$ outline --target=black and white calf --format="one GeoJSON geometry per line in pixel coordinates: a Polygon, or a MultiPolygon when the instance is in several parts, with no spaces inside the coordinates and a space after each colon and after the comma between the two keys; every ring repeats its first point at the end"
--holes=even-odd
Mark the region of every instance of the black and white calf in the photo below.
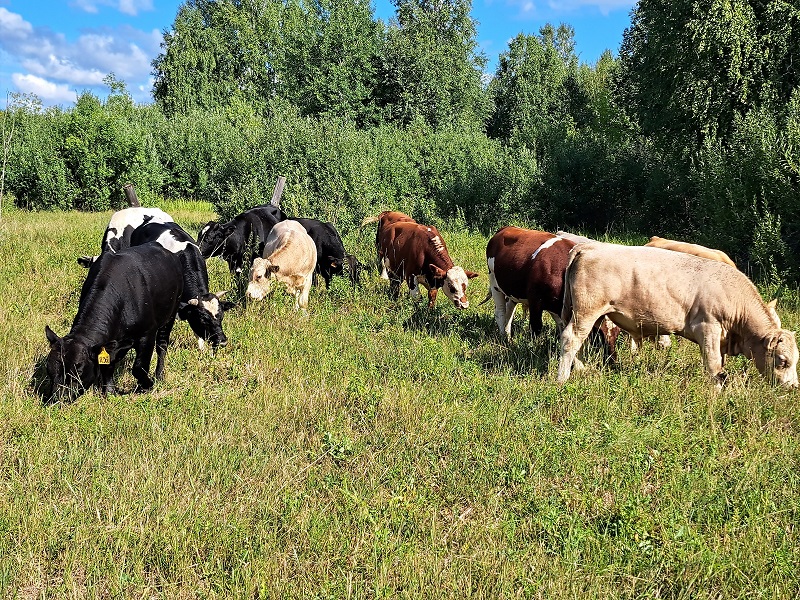
{"type": "Polygon", "coordinates": [[[129,239],[131,247],[153,242],[157,243],[180,258],[182,267],[183,291],[177,315],[182,319],[186,320],[197,337],[201,349],[207,341],[215,348],[224,347],[228,342],[221,326],[225,311],[233,307],[233,303],[221,300],[226,292],[219,292],[215,294],[209,292],[209,280],[206,263],[192,237],[176,223],[155,223],[151,222],[137,227],[129,239]]]}
{"type": "MultiPolygon", "coordinates": [[[[158,208],[148,207],[134,207],[120,210],[113,214],[101,240],[101,253],[108,252],[117,252],[122,249],[130,247],[130,241],[133,231],[139,226],[150,222],[157,223],[164,223],[173,222],[173,218],[168,214],[158,208]]],[[[83,256],[76,259],[79,264],[87,268],[99,257],[95,256],[83,256]]]]}
{"type": "Polygon", "coordinates": [[[252,262],[257,257],[261,257],[266,239],[273,226],[277,223],[286,220],[287,216],[279,208],[272,205],[263,205],[243,212],[226,223],[222,223],[211,221],[202,227],[198,235],[198,244],[203,257],[207,259],[218,256],[227,262],[230,272],[235,275],[241,274],[252,262]]]}
{"type": "Polygon", "coordinates": [[[183,270],[179,256],[158,244],[150,244],[104,253],[92,264],[82,288],[78,310],[70,331],[65,337],[59,337],[48,326],[44,329],[51,348],[47,358],[47,369],[51,384],[51,400],[73,400],[95,383],[106,393],[114,391],[113,377],[114,369],[132,347],[137,354],[131,371],[137,382],[137,390],[144,391],[154,386],[148,372],[154,349],[157,354],[155,380],[163,377],[166,350],[183,292],[183,270]]]}
{"type": "Polygon", "coordinates": [[[335,228],[331,223],[309,218],[291,218],[303,226],[316,245],[317,251],[317,262],[314,275],[321,274],[328,288],[333,275],[342,275],[345,264],[348,264],[351,280],[354,284],[358,282],[359,270],[360,265],[355,257],[346,253],[340,236],[335,228]]]}

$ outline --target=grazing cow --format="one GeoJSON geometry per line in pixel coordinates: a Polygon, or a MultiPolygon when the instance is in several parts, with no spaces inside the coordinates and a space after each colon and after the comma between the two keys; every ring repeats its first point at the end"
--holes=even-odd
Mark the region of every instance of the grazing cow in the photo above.
{"type": "Polygon", "coordinates": [[[736,266],[727,254],[722,251],[705,247],[701,245],[679,241],[670,240],[653,235],[645,246],[665,249],[690,254],[704,258],[718,261],[729,265],[735,268],[736,266]]]}
{"type": "Polygon", "coordinates": [[[466,271],[459,266],[455,266],[449,255],[443,239],[435,227],[411,222],[397,222],[381,228],[378,249],[378,254],[382,257],[391,283],[390,287],[393,297],[397,298],[403,281],[407,283],[413,296],[419,296],[418,284],[421,284],[428,289],[429,308],[434,306],[439,287],[445,294],[454,304],[456,308],[465,309],[469,306],[466,291],[469,279],[477,277],[478,273],[466,271]]]}
{"type": "Polygon", "coordinates": [[[597,319],[605,315],[640,342],[642,337],[674,333],[700,344],[705,367],[720,388],[726,379],[723,369],[725,356],[742,354],[752,359],[762,374],[786,387],[798,387],[797,365],[798,349],[794,333],[778,327],[753,283],[738,270],[720,262],[703,259],[689,254],[648,247],[633,247],[599,243],[578,245],[571,253],[566,272],[562,318],[567,324],[562,334],[558,378],[561,383],[569,377],[572,367],[582,368],[576,354],[597,319]]]}
{"type": "MultiPolygon", "coordinates": [[[[101,252],[118,252],[122,249],[130,247],[130,239],[134,230],[141,225],[149,222],[158,223],[172,222],[173,218],[168,214],[158,208],[148,207],[134,207],[120,210],[113,214],[101,240],[101,252]]],[[[77,259],[78,264],[87,268],[99,257],[95,256],[82,256],[77,259]]]]}
{"type": "Polygon", "coordinates": [[[278,207],[268,204],[247,210],[223,224],[211,221],[202,227],[198,235],[198,244],[203,257],[207,259],[212,257],[219,256],[226,261],[232,274],[242,273],[245,263],[250,264],[254,258],[262,256],[266,239],[274,225],[287,219],[287,215],[278,207]]]}
{"type": "MultiPolygon", "coordinates": [[[[496,321],[501,335],[510,340],[513,315],[517,303],[528,309],[531,333],[536,336],[542,331],[542,311],[548,311],[553,317],[560,332],[563,328],[561,317],[563,302],[563,288],[564,274],[571,249],[575,246],[575,242],[546,232],[509,226],[500,229],[488,242],[486,252],[489,275],[489,296],[494,300],[496,321]]],[[[620,330],[611,322],[601,318],[597,327],[604,338],[606,356],[612,361],[616,361],[615,343],[620,330]]]]}
{"type": "Polygon", "coordinates": [[[293,220],[286,220],[275,225],[269,233],[264,248],[264,258],[255,258],[250,273],[250,281],[247,288],[247,297],[258,301],[271,292],[273,281],[283,282],[295,298],[295,309],[301,308],[305,310],[308,304],[308,297],[317,260],[317,251],[314,242],[301,224],[293,220]]]}
{"type": "Polygon", "coordinates": [[[321,275],[325,281],[327,287],[329,287],[332,277],[343,273],[345,263],[348,264],[351,281],[354,285],[358,283],[359,265],[355,257],[346,253],[341,238],[333,224],[315,219],[303,218],[290,218],[302,225],[315,244],[317,252],[317,263],[315,269],[315,279],[317,274],[321,275]]]}
{"type": "Polygon", "coordinates": [[[376,234],[376,241],[377,255],[376,264],[382,278],[388,280],[389,278],[380,248],[380,240],[382,229],[395,223],[404,222],[417,223],[414,219],[407,214],[397,211],[384,211],[375,216],[366,217],[362,222],[361,226],[376,222],[378,222],[376,234]]]}
{"type": "Polygon", "coordinates": [[[150,223],[138,227],[133,233],[130,240],[131,246],[137,246],[154,241],[180,258],[183,272],[183,290],[178,312],[179,318],[186,320],[198,339],[198,343],[202,350],[206,341],[214,348],[227,346],[227,339],[222,328],[222,322],[225,311],[234,307],[233,303],[221,300],[226,292],[210,293],[207,267],[198,247],[188,233],[175,223],[150,223]]]}
{"type": "Polygon", "coordinates": [[[92,265],[82,287],[78,310],[69,333],[61,338],[47,326],[44,330],[51,347],[46,362],[51,385],[51,399],[73,400],[96,382],[105,394],[114,391],[113,376],[114,368],[132,347],[137,354],[131,371],[137,382],[137,390],[145,391],[154,386],[148,372],[154,349],[158,355],[154,379],[162,379],[167,346],[183,290],[182,266],[178,256],[158,244],[151,243],[114,252],[105,252],[92,265]]]}

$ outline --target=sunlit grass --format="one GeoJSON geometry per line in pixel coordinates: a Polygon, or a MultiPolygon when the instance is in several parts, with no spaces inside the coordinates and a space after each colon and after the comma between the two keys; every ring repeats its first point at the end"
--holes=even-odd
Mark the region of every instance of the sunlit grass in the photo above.
{"type": "MultiPolygon", "coordinates": [[[[459,313],[441,298],[433,311],[405,296],[390,301],[386,283],[370,272],[359,290],[338,278],[329,290],[313,289],[307,315],[295,311],[284,293],[230,312],[223,322],[231,344],[215,356],[199,352],[185,322],[177,324],[167,359],[166,378],[150,394],[103,396],[92,390],[70,405],[44,406],[39,393],[47,323],[62,335],[70,329],[84,272],[74,257],[95,252],[110,214],[11,212],[0,223],[0,375],[0,595],[11,597],[357,597],[607,597],[792,598],[800,593],[800,482],[796,394],[769,388],[746,359],[731,360],[729,390],[717,395],[701,368],[698,347],[681,339],[665,352],[648,345],[634,358],[623,344],[618,368],[601,368],[597,358],[564,386],[555,385],[557,344],[551,320],[542,336],[532,340],[519,316],[513,341],[506,346],[497,335],[491,303],[478,307],[486,292],[484,236],[442,229],[455,262],[483,274],[470,284],[471,309],[459,313]]],[[[215,215],[208,204],[171,202],[161,205],[192,233],[215,215]]],[[[346,245],[366,264],[373,261],[374,228],[345,234],[346,245]]],[[[232,287],[225,263],[209,260],[213,290],[232,287]]],[[[792,294],[778,306],[786,326],[798,326],[798,303],[792,294]]],[[[120,388],[130,390],[134,380],[125,373],[120,388]]]]}

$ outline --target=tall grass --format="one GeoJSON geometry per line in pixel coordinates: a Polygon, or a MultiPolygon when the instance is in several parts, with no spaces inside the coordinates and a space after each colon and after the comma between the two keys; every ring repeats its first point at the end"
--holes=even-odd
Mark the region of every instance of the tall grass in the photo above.
{"type": "MultiPolygon", "coordinates": [[[[520,321],[511,344],[500,343],[490,306],[476,306],[485,294],[484,236],[442,229],[455,262],[484,274],[470,284],[471,309],[458,313],[441,298],[434,311],[404,296],[392,302],[383,281],[373,274],[355,291],[343,279],[312,291],[308,314],[296,313],[283,293],[228,313],[224,325],[231,343],[215,356],[199,352],[185,322],[177,324],[167,358],[166,378],[150,394],[102,396],[94,390],[70,405],[45,406],[40,398],[45,323],[64,335],[71,325],[84,272],[74,257],[95,252],[109,214],[9,212],[0,222],[0,412],[0,595],[23,597],[197,597],[318,598],[430,597],[789,598],[800,594],[800,482],[796,394],[769,388],[747,360],[731,360],[729,389],[717,395],[701,368],[698,347],[682,340],[666,352],[648,346],[635,358],[623,347],[618,368],[600,368],[598,358],[562,387],[555,384],[556,340],[552,323],[534,340],[520,321]]],[[[161,205],[192,233],[212,215],[207,205],[170,203],[161,205]]],[[[374,230],[352,231],[345,243],[368,262],[374,230]]],[[[213,258],[209,263],[214,290],[231,287],[225,264],[213,258]]],[[[796,299],[780,314],[787,326],[796,329],[800,312],[796,299]]],[[[134,380],[125,373],[120,387],[131,390],[134,380]]]]}

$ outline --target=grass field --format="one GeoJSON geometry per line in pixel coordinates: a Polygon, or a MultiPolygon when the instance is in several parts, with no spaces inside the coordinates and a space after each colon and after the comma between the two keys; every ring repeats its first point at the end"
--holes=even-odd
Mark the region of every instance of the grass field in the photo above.
{"type": "MultiPolygon", "coordinates": [[[[102,396],[94,390],[70,405],[45,406],[40,395],[47,323],[61,336],[69,331],[85,271],[76,264],[75,256],[95,253],[109,214],[11,212],[0,220],[0,597],[22,598],[576,598],[794,598],[800,595],[800,462],[798,394],[770,388],[746,359],[729,361],[729,387],[718,395],[702,370],[698,347],[682,339],[665,352],[648,345],[635,357],[622,347],[619,368],[601,368],[597,358],[562,387],[555,383],[557,348],[552,320],[541,337],[532,340],[518,315],[515,339],[506,346],[497,335],[491,304],[476,306],[486,293],[485,237],[442,229],[456,263],[483,274],[470,285],[471,308],[459,313],[442,297],[433,311],[405,296],[392,302],[385,283],[372,272],[358,291],[339,278],[329,290],[313,289],[307,315],[295,312],[285,294],[229,312],[223,324],[231,343],[215,356],[199,351],[186,323],[177,324],[167,358],[166,378],[150,394],[102,396]]],[[[192,233],[214,215],[206,204],[175,203],[162,206],[192,233]]],[[[374,229],[366,228],[345,240],[365,263],[373,256],[374,229]]],[[[786,327],[797,330],[800,314],[796,293],[777,307],[786,327]]],[[[213,291],[231,287],[225,263],[209,260],[213,291]]],[[[134,379],[126,372],[119,387],[131,390],[134,379]]]]}

